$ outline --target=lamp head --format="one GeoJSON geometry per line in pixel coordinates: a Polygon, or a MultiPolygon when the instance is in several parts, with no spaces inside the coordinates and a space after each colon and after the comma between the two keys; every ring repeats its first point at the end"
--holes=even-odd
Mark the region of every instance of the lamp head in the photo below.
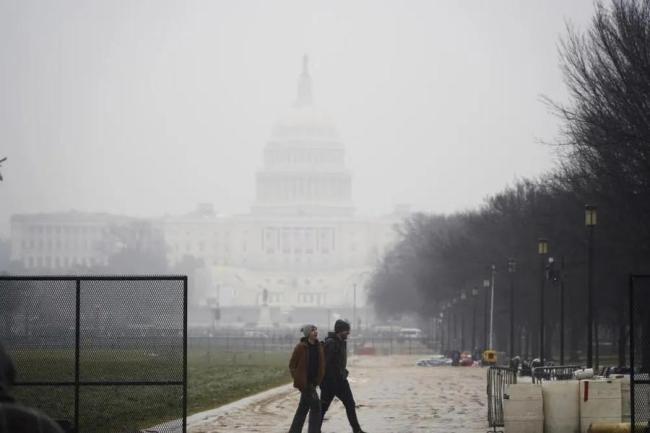
{"type": "Polygon", "coordinates": [[[596,206],[590,205],[585,205],[585,225],[588,227],[592,227],[597,225],[597,210],[596,206]]]}
{"type": "Polygon", "coordinates": [[[509,273],[513,273],[516,272],[516,262],[514,258],[508,258],[507,265],[508,271],[509,273]]]}
{"type": "Polygon", "coordinates": [[[548,254],[548,241],[544,238],[540,238],[538,241],[538,254],[543,255],[548,254]]]}

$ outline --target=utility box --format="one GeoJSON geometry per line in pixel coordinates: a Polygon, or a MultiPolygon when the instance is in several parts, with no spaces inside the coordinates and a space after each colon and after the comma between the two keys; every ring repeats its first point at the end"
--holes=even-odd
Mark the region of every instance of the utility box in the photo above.
{"type": "Polygon", "coordinates": [[[482,355],[482,361],[484,365],[496,365],[497,361],[497,352],[493,350],[485,350],[482,355]]]}
{"type": "Polygon", "coordinates": [[[505,433],[544,433],[544,412],[542,394],[542,387],[538,384],[524,383],[522,384],[512,384],[507,387],[504,398],[504,429],[505,433]]]}

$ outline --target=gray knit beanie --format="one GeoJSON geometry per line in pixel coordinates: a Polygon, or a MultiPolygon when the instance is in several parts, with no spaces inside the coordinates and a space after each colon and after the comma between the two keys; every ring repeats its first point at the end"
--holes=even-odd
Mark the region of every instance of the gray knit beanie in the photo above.
{"type": "Polygon", "coordinates": [[[307,338],[312,330],[315,328],[316,328],[316,326],[312,324],[305,324],[301,329],[303,336],[307,338]]]}

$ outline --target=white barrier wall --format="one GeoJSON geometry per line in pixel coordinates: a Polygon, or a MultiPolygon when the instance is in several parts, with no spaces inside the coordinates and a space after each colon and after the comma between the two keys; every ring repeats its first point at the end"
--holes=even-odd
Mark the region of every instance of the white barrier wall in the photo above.
{"type": "Polygon", "coordinates": [[[584,380],[580,382],[579,397],[580,407],[579,405],[581,433],[587,433],[592,422],[609,422],[616,423],[621,422],[622,416],[622,404],[621,382],[609,380],[584,380]]]}
{"type": "Polygon", "coordinates": [[[510,384],[506,390],[506,394],[509,398],[504,399],[504,427],[505,433],[544,433],[544,413],[542,395],[542,387],[538,384],[522,383],[524,384],[510,384]]]}
{"type": "Polygon", "coordinates": [[[580,432],[579,400],[579,385],[578,381],[553,381],[542,383],[542,390],[544,413],[544,429],[545,433],[576,433],[580,432]]]}

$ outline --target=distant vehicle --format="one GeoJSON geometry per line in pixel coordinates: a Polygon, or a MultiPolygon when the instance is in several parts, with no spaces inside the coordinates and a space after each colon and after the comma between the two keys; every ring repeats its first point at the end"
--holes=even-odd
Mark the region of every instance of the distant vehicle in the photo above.
{"type": "Polygon", "coordinates": [[[460,356],[459,365],[464,366],[471,366],[475,363],[470,352],[465,351],[460,354],[460,356]]]}
{"type": "Polygon", "coordinates": [[[377,325],[372,328],[372,331],[375,335],[383,337],[393,337],[399,335],[401,327],[397,326],[383,325],[377,325]]]}
{"type": "Polygon", "coordinates": [[[244,337],[264,338],[268,338],[269,336],[265,333],[260,331],[250,330],[246,330],[244,333],[244,337]]]}
{"type": "Polygon", "coordinates": [[[423,334],[421,329],[417,328],[402,328],[399,334],[401,338],[410,339],[418,339],[422,338],[423,334]]]}
{"type": "Polygon", "coordinates": [[[417,366],[421,366],[425,367],[432,366],[448,366],[452,364],[452,360],[443,355],[434,355],[429,358],[418,360],[416,363],[417,366]]]}

